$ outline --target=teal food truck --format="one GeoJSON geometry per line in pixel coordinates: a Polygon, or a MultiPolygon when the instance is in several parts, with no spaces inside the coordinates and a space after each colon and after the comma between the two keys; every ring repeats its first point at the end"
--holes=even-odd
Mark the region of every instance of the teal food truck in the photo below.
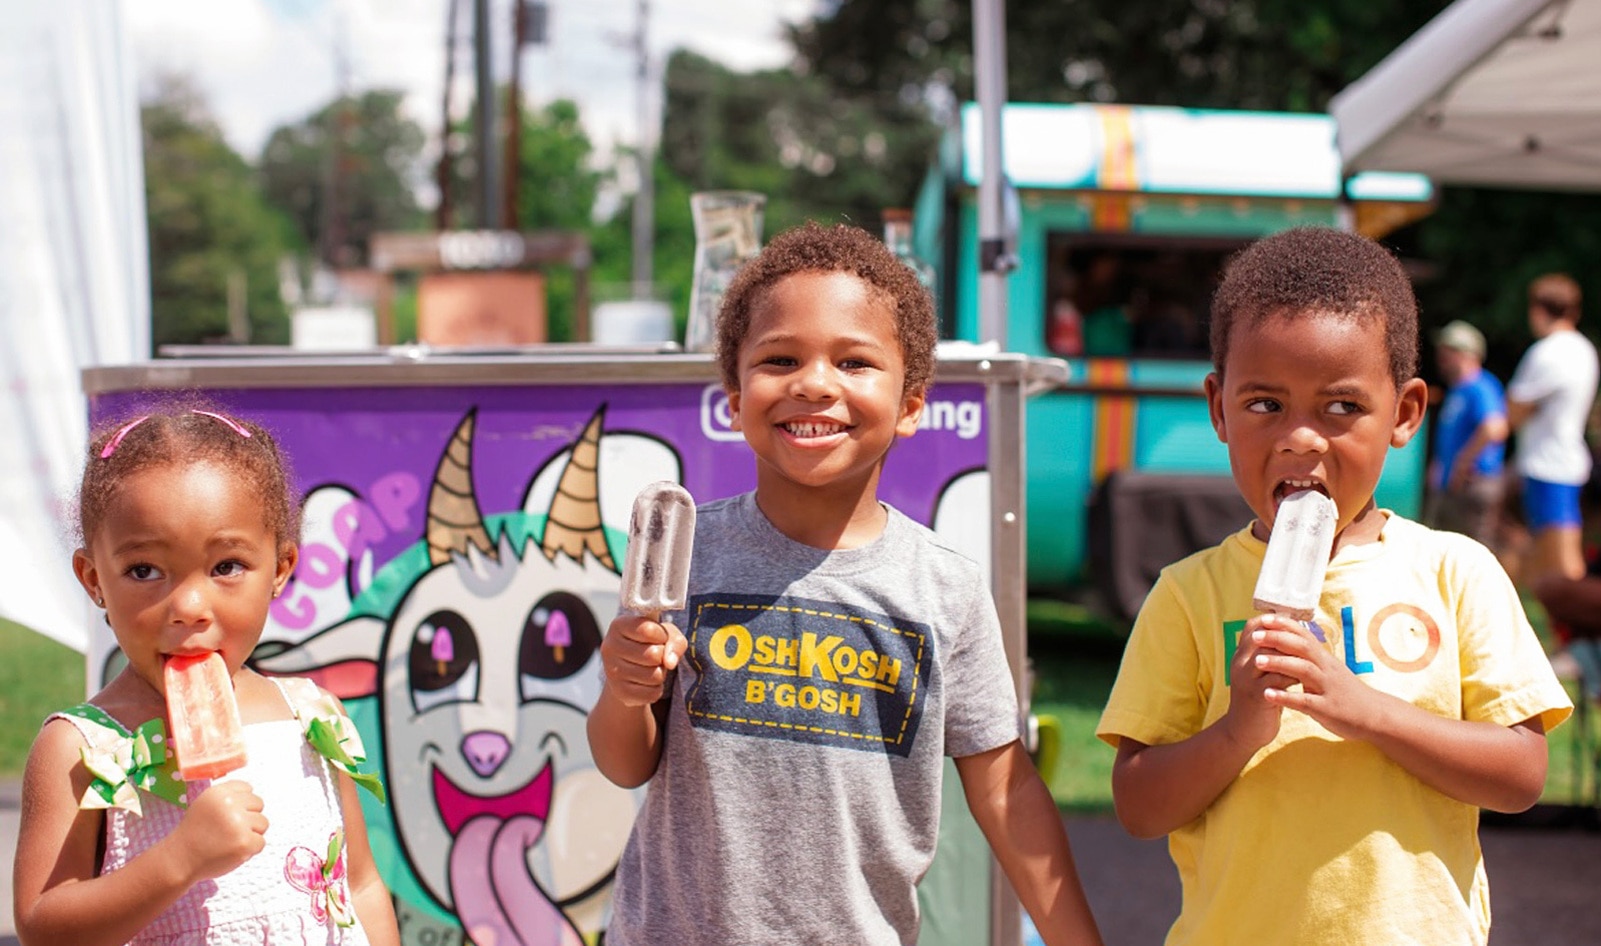
{"type": "MultiPolygon", "coordinates": [[[[1017,268],[1009,276],[1003,350],[1066,359],[1069,381],[1027,403],[1026,457],[1028,585],[1036,593],[1061,593],[1085,585],[1092,576],[1114,585],[1132,569],[1150,574],[1181,551],[1210,544],[1249,517],[1229,481],[1226,451],[1211,429],[1202,390],[1208,361],[1207,324],[1211,293],[1228,256],[1253,239],[1299,224],[1340,225],[1377,237],[1430,212],[1433,194],[1428,178],[1407,174],[1342,175],[1332,119],[1322,115],[1081,104],[1010,104],[1001,113],[1017,268]]],[[[944,334],[959,340],[980,338],[977,190],[983,175],[979,109],[968,104],[917,198],[915,248],[935,268],[944,334]]],[[[1426,437],[1391,455],[1376,498],[1380,504],[1412,517],[1421,507],[1426,437]]],[[[1117,596],[1125,613],[1144,595],[1138,581],[1117,596]]]]}

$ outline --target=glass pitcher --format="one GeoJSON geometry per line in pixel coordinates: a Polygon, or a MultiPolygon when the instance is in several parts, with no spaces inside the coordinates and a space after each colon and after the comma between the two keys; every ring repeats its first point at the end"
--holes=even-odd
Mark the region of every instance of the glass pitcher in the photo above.
{"type": "Polygon", "coordinates": [[[687,351],[711,351],[715,346],[715,322],[726,288],[741,265],[760,251],[765,195],[755,192],[733,191],[708,191],[691,194],[691,205],[696,241],[693,276],[684,346],[687,351]]]}

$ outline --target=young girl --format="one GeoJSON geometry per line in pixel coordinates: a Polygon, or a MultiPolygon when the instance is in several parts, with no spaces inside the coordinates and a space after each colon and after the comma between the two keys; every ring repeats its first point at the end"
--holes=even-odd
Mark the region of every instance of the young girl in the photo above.
{"type": "Polygon", "coordinates": [[[243,666],[262,634],[271,599],[283,589],[297,561],[298,518],[283,457],[264,428],[213,410],[170,408],[127,420],[93,437],[78,499],[82,542],[72,561],[77,577],[112,629],[128,665],[88,702],[49,717],[35,741],[26,767],[15,873],[16,930],[26,946],[146,944],[399,944],[391,901],[373,862],[356,792],[358,781],[382,795],[375,779],[355,769],[363,757],[355,731],[336,700],[306,680],[264,678],[243,666]],[[164,660],[219,652],[232,676],[249,755],[245,766],[216,780],[178,782],[167,742],[164,660]]]}

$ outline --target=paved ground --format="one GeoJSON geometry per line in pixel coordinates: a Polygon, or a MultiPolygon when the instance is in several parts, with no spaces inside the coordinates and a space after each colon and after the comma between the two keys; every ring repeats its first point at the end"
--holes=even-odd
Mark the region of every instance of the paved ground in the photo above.
{"type": "MultiPolygon", "coordinates": [[[[1601,833],[1592,814],[1553,809],[1537,809],[1529,815],[1501,823],[1486,823],[1480,831],[1492,893],[1493,925],[1490,946],[1594,946],[1601,941],[1601,833]]],[[[1112,946],[1158,946],[1177,912],[1180,894],[1176,876],[1163,843],[1131,840],[1111,818],[1075,818],[1068,819],[1068,830],[1088,894],[1106,942],[1112,946]]]]}
{"type": "MultiPolygon", "coordinates": [[[[1601,834],[1594,813],[1555,809],[1540,809],[1507,823],[1487,823],[1481,833],[1491,884],[1494,922],[1490,946],[1593,946],[1601,941],[1601,834]]],[[[1178,882],[1166,854],[1165,842],[1134,841],[1109,817],[1071,817],[1067,822],[1076,857],[1105,939],[1112,946],[1156,946],[1178,910],[1178,882]]],[[[0,946],[19,946],[13,931],[11,876],[18,817],[17,784],[0,781],[0,938],[0,946]]]]}

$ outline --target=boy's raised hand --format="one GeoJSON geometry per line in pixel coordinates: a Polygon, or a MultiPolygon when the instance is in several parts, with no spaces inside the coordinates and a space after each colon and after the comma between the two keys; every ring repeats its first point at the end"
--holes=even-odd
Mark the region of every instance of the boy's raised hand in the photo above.
{"type": "Polygon", "coordinates": [[[1370,741],[1378,691],[1361,682],[1339,657],[1301,622],[1278,616],[1263,616],[1275,618],[1253,634],[1262,650],[1256,662],[1263,672],[1303,684],[1300,691],[1289,690],[1286,686],[1274,686],[1265,693],[1266,700],[1276,707],[1295,710],[1313,718],[1332,733],[1346,739],[1370,741]]]}
{"type": "Polygon", "coordinates": [[[621,704],[631,707],[649,706],[662,699],[668,677],[687,648],[687,640],[675,625],[625,613],[614,618],[602,643],[601,653],[607,688],[621,704]]]}

